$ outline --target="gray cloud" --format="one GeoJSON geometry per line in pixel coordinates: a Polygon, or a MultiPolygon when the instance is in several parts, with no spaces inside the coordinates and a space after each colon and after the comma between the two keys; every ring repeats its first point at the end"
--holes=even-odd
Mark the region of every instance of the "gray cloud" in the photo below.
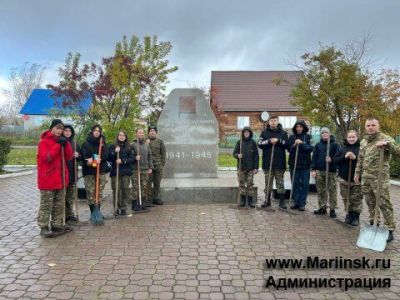
{"type": "Polygon", "coordinates": [[[367,0],[345,1],[293,1],[212,1],[208,0],[200,1],[119,1],[79,0],[61,1],[23,1],[1,0],[0,15],[0,72],[4,73],[9,67],[21,64],[25,61],[40,62],[62,62],[68,50],[81,52],[84,60],[98,61],[101,57],[111,55],[116,41],[120,40],[123,34],[143,36],[147,34],[157,34],[161,40],[170,40],[174,46],[170,61],[179,66],[180,70],[172,76],[171,86],[185,85],[185,80],[197,81],[199,85],[206,85],[210,78],[210,70],[252,69],[259,70],[282,69],[291,69],[287,61],[305,52],[317,49],[319,42],[341,45],[360,38],[369,33],[372,38],[372,55],[389,67],[398,67],[400,63],[400,41],[398,37],[400,2],[395,0],[377,1],[367,0]]]}

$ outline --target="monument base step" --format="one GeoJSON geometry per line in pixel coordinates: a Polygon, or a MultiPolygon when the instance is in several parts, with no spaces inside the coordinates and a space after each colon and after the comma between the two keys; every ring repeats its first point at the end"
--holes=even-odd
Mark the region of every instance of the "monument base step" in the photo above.
{"type": "MultiPolygon", "coordinates": [[[[237,203],[238,199],[238,185],[236,173],[232,172],[219,172],[219,176],[216,178],[167,178],[163,179],[161,187],[161,198],[166,204],[171,203],[237,203]]],[[[255,195],[257,195],[257,187],[254,187],[255,195]]]]}

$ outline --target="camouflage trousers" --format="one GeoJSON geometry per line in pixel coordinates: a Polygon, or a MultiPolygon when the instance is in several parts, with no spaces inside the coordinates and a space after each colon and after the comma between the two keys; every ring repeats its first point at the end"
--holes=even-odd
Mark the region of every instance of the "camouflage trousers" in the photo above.
{"type": "Polygon", "coordinates": [[[64,223],[64,194],[63,189],[59,190],[41,190],[40,193],[41,196],[40,201],[40,206],[39,208],[37,222],[40,228],[48,228],[50,222],[51,224],[51,228],[59,228],[63,227],[64,223]]]}
{"type": "MultiPolygon", "coordinates": [[[[148,204],[149,202],[147,198],[146,197],[146,190],[148,179],[148,170],[141,170],[140,173],[140,180],[141,196],[142,204],[148,204]]],[[[138,172],[137,169],[133,171],[133,175],[131,177],[130,176],[132,185],[131,192],[131,198],[134,200],[139,200],[138,194],[139,194],[138,176],[138,172]]]]}
{"type": "Polygon", "coordinates": [[[70,217],[75,216],[73,209],[74,209],[75,190],[75,183],[69,184],[66,190],[66,199],[65,216],[66,218],[70,217]]]}
{"type": "Polygon", "coordinates": [[[153,169],[152,174],[149,175],[147,189],[147,196],[149,200],[160,199],[160,186],[162,178],[163,173],[163,169],[161,168],[159,169],[153,169]]]}
{"type": "MultiPolygon", "coordinates": [[[[84,181],[85,187],[88,203],[88,205],[92,205],[96,203],[95,199],[96,183],[96,175],[87,175],[85,176],[84,177],[84,181]]],[[[100,174],[99,183],[99,203],[101,203],[102,195],[106,182],[107,182],[105,174],[100,174]]]]}
{"type": "Polygon", "coordinates": [[[265,187],[264,191],[266,195],[272,191],[273,185],[273,179],[275,178],[276,185],[276,189],[278,194],[283,194],[285,193],[284,182],[284,176],[285,170],[274,170],[274,168],[271,172],[269,187],[269,191],[267,191],[268,185],[268,180],[269,174],[268,170],[263,170],[265,175],[265,187]]]}
{"type": "MultiPolygon", "coordinates": [[[[356,185],[353,183],[351,183],[350,192],[350,200],[348,204],[348,212],[352,212],[361,213],[363,204],[363,196],[360,185],[356,185]]],[[[347,208],[346,207],[348,199],[348,184],[345,180],[339,179],[340,192],[344,205],[345,210],[347,208]]]]}
{"type": "MultiPolygon", "coordinates": [[[[130,183],[130,177],[128,176],[119,176],[118,185],[118,198],[117,209],[126,209],[128,201],[130,200],[130,191],[129,187],[130,183]]],[[[114,177],[111,177],[111,185],[113,192],[113,203],[115,203],[116,189],[116,184],[117,180],[116,176],[112,176],[114,177]]]]}
{"type": "MultiPolygon", "coordinates": [[[[396,226],[394,218],[394,213],[392,203],[391,203],[389,190],[390,184],[389,179],[383,181],[381,192],[381,197],[380,201],[378,221],[380,220],[380,212],[382,212],[385,221],[385,225],[388,230],[394,230],[396,226]]],[[[362,178],[362,191],[364,195],[369,211],[369,217],[370,221],[374,221],[375,212],[375,208],[377,188],[377,178],[362,178]]]]}
{"type": "MultiPolygon", "coordinates": [[[[324,207],[326,206],[328,201],[326,198],[327,197],[326,192],[326,172],[324,171],[317,171],[316,182],[316,186],[318,194],[318,202],[319,208],[324,207]]],[[[336,173],[334,172],[329,172],[328,175],[328,191],[329,205],[330,209],[334,209],[337,208],[337,196],[336,177],[336,173]]]]}
{"type": "Polygon", "coordinates": [[[241,170],[243,171],[238,171],[239,191],[240,195],[253,197],[255,196],[254,189],[254,184],[253,177],[254,179],[254,174],[253,170],[247,171],[249,170],[241,170]]]}

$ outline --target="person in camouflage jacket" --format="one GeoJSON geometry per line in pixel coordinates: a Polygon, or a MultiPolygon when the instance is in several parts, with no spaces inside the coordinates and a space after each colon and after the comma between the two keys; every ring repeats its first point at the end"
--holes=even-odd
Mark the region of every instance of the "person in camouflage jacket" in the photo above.
{"type": "Polygon", "coordinates": [[[163,170],[166,160],[166,149],[163,140],[157,138],[157,126],[150,126],[148,129],[148,143],[151,151],[153,163],[153,168],[152,172],[149,176],[147,190],[149,201],[156,205],[164,205],[160,197],[160,186],[163,174],[163,170]]]}
{"type": "MultiPolygon", "coordinates": [[[[365,124],[366,134],[361,142],[360,150],[357,164],[355,172],[354,181],[357,183],[361,182],[362,191],[369,209],[369,213],[370,223],[373,224],[375,213],[376,196],[378,181],[378,175],[380,171],[382,172],[382,177],[381,198],[379,208],[383,215],[385,221],[385,225],[389,231],[388,243],[393,240],[393,232],[396,226],[394,216],[393,206],[391,202],[389,189],[390,185],[390,160],[392,154],[400,156],[400,147],[391,137],[380,132],[380,128],[379,121],[375,118],[368,118],[365,124]],[[383,165],[381,170],[379,164],[380,148],[385,149],[383,165]]],[[[380,217],[379,212],[378,221],[380,217]]]]}

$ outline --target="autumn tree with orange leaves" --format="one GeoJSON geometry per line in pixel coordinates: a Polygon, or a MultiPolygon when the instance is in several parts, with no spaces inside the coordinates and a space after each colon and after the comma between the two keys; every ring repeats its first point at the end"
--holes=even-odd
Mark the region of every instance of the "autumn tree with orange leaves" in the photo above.
{"type": "Polygon", "coordinates": [[[398,121],[400,114],[400,76],[397,70],[384,70],[376,75],[369,71],[361,63],[360,55],[364,55],[364,51],[358,56],[350,57],[345,50],[340,50],[332,46],[322,46],[317,53],[306,53],[302,56],[303,64],[297,68],[302,71],[298,83],[292,88],[293,104],[299,108],[301,114],[309,118],[313,124],[321,126],[331,126],[341,137],[345,138],[348,131],[352,129],[362,132],[365,119],[372,116],[377,117],[380,121],[383,131],[393,136],[400,134],[400,126],[398,121]]]}

